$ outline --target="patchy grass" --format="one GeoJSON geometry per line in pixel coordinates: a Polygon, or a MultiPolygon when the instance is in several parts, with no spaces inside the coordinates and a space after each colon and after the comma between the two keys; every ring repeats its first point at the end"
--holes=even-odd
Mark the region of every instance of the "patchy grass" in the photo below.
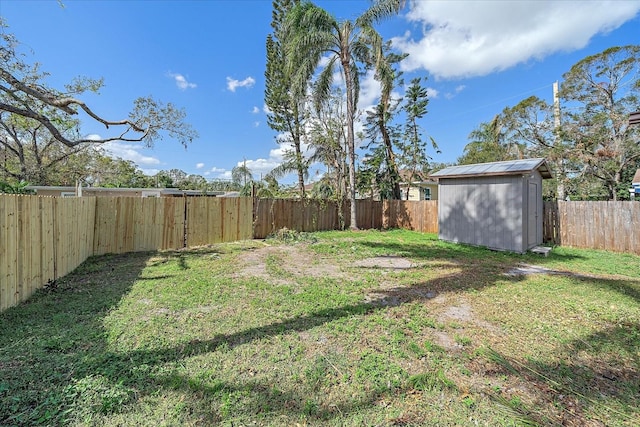
{"type": "Polygon", "coordinates": [[[557,247],[548,258],[504,253],[438,241],[434,235],[395,230],[315,233],[302,239],[289,233],[269,240],[220,245],[186,251],[104,256],[90,259],[72,274],[58,281],[57,289],[39,292],[25,304],[0,314],[0,425],[316,425],[320,426],[503,425],[584,425],[631,426],[640,424],[640,282],[638,272],[640,257],[557,247]],[[512,274],[521,264],[534,264],[550,270],[541,274],[512,274]]]}

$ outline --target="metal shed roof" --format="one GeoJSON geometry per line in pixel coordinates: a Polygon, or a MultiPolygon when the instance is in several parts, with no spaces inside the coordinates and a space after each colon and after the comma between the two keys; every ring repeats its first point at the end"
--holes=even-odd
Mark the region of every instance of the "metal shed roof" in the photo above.
{"type": "Polygon", "coordinates": [[[551,179],[552,175],[548,167],[544,158],[527,159],[505,161],[486,163],[455,166],[448,167],[432,174],[431,177],[436,178],[452,178],[478,176],[520,175],[536,170],[541,174],[543,179],[551,179]]]}

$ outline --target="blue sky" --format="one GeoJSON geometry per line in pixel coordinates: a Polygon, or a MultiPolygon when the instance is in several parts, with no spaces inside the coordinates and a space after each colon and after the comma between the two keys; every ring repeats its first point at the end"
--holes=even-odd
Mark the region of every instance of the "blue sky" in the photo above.
{"type": "MultiPolygon", "coordinates": [[[[136,97],[149,95],[186,109],[187,119],[201,136],[185,150],[178,142],[166,138],[149,149],[133,144],[110,144],[107,148],[113,155],[132,160],[147,173],[176,168],[208,178],[230,178],[231,169],[244,161],[257,178],[280,163],[284,148],[276,143],[276,133],[268,127],[264,107],[265,38],[270,31],[271,0],[261,0],[63,1],[63,8],[56,0],[0,0],[0,13],[30,59],[42,63],[42,69],[50,73],[49,85],[60,88],[76,76],[103,77],[106,84],[99,95],[87,95],[82,99],[102,116],[115,120],[125,117],[136,97]]],[[[640,43],[640,0],[593,1],[409,1],[401,14],[377,27],[385,38],[393,39],[395,48],[411,54],[402,65],[407,83],[412,77],[426,77],[430,95],[429,111],[421,123],[427,134],[435,139],[443,153],[427,152],[437,162],[454,162],[461,155],[469,133],[482,122],[489,121],[504,108],[532,95],[551,101],[553,84],[577,61],[611,46],[640,43]]],[[[340,19],[353,19],[368,7],[368,0],[326,0],[315,2],[340,19]]],[[[379,88],[371,76],[362,78],[361,110],[375,103],[379,88]]],[[[82,130],[85,134],[105,135],[105,128],[85,120],[82,130]]]]}

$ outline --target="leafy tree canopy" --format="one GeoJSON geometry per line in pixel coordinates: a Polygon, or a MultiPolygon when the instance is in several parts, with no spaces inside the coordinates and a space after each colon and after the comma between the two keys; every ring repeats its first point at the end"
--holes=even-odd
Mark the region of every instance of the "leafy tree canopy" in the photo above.
{"type": "MultiPolygon", "coordinates": [[[[26,62],[25,57],[19,50],[20,44],[12,34],[3,31],[0,37],[0,111],[10,114],[12,118],[25,118],[33,129],[40,126],[48,131],[52,138],[68,147],[73,147],[86,143],[102,143],[110,141],[142,142],[149,146],[167,135],[185,145],[197,137],[197,133],[185,121],[185,112],[171,103],[165,104],[149,96],[136,98],[132,109],[126,117],[115,120],[102,117],[81,99],[82,94],[89,92],[98,92],[103,86],[103,80],[84,77],[78,77],[61,89],[49,87],[46,82],[47,73],[41,71],[38,64],[33,65],[26,62]],[[80,112],[89,119],[102,124],[109,136],[100,137],[85,135],[75,132],[69,132],[68,124],[78,119],[80,112]]],[[[6,29],[6,23],[0,18],[0,27],[6,29]]]]}

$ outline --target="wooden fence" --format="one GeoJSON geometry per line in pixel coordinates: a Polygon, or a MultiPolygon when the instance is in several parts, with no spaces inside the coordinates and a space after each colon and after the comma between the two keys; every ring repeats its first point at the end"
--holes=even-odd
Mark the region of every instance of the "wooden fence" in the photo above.
{"type": "Polygon", "coordinates": [[[28,196],[0,195],[0,311],[24,301],[45,284],[69,273],[90,256],[108,253],[120,253],[172,249],[252,238],[252,199],[248,198],[158,198],[102,197],[60,198],[28,196]]]}
{"type": "Polygon", "coordinates": [[[438,201],[415,201],[385,200],[383,203],[383,228],[399,228],[428,233],[438,233],[438,201]]]}
{"type": "MultiPolygon", "coordinates": [[[[344,205],[342,222],[336,203],[313,200],[254,199],[248,198],[146,198],[112,197],[54,198],[47,197],[0,195],[0,311],[24,301],[45,284],[69,273],[91,255],[172,249],[264,237],[284,227],[300,231],[338,230],[342,224],[349,224],[349,205],[344,205]]],[[[599,249],[640,254],[640,202],[544,202],[544,240],[558,245],[599,249]]],[[[357,207],[359,228],[403,228],[422,232],[437,233],[437,201],[385,201],[359,200],[357,207]]]]}
{"type": "MultiPolygon", "coordinates": [[[[259,239],[264,238],[276,231],[285,228],[305,232],[336,230],[349,223],[350,213],[349,204],[345,203],[342,207],[342,212],[339,212],[338,203],[321,200],[273,199],[256,199],[254,206],[254,212],[253,237],[259,239]]],[[[382,201],[365,200],[357,200],[357,222],[359,227],[367,229],[382,227],[382,201]]]]}
{"type": "Polygon", "coordinates": [[[69,273],[93,253],[95,200],[91,198],[41,198],[33,196],[4,196],[0,197],[0,311],[24,301],[46,283],[69,273]]]}
{"type": "MultiPolygon", "coordinates": [[[[285,228],[300,231],[308,232],[339,229],[344,225],[349,226],[350,211],[349,204],[345,203],[342,210],[343,220],[341,221],[337,204],[332,202],[313,200],[265,199],[257,199],[254,204],[254,238],[264,238],[275,231],[285,228]]],[[[423,232],[437,233],[438,229],[437,220],[437,201],[401,201],[395,200],[375,201],[368,199],[356,200],[357,226],[362,229],[403,228],[423,232]]]]}
{"type": "Polygon", "coordinates": [[[567,202],[544,202],[544,240],[562,246],[569,246],[579,248],[601,249],[610,251],[640,254],[640,203],[632,201],[575,201],[567,202]]]}
{"type": "Polygon", "coordinates": [[[186,222],[184,247],[190,247],[208,244],[253,239],[252,222],[253,200],[249,198],[212,198],[197,197],[186,199],[186,222]]]}

